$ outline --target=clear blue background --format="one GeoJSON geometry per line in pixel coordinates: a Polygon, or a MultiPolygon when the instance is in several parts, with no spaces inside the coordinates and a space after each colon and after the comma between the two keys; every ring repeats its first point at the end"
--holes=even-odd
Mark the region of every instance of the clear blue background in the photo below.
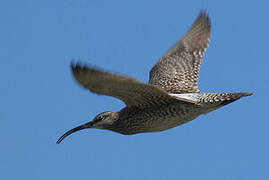
{"type": "Polygon", "coordinates": [[[0,2],[0,84],[0,179],[23,179],[32,180],[63,179],[92,179],[96,180],[115,179],[119,180],[150,179],[160,180],[173,179],[195,180],[200,179],[239,180],[269,179],[268,170],[269,135],[268,102],[269,83],[268,68],[268,42],[269,22],[268,1],[236,1],[232,0],[220,1],[186,1],[176,0],[166,1],[150,0],[122,1],[112,0],[49,0],[45,1],[29,0],[5,0],[0,2]],[[79,60],[111,71],[129,75],[147,83],[149,70],[169,48],[180,39],[194,21],[201,9],[205,9],[209,12],[212,22],[212,36],[211,43],[202,66],[199,85],[202,92],[255,92],[254,96],[242,99],[209,114],[200,117],[189,123],[164,132],[125,136],[108,131],[94,130],[85,130],[68,137],[59,146],[55,143],[58,137],[67,130],[93,119],[96,114],[104,111],[121,109],[125,104],[115,98],[95,95],[82,88],[74,81],[70,69],[70,60],[79,60]]]}

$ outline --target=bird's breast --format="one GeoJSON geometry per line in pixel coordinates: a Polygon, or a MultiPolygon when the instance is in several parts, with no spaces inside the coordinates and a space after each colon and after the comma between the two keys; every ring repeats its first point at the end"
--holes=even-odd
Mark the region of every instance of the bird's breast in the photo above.
{"type": "Polygon", "coordinates": [[[182,104],[173,103],[171,104],[166,104],[164,105],[145,108],[125,108],[120,111],[119,119],[116,123],[116,127],[117,127],[116,131],[125,134],[133,134],[145,132],[152,132],[161,131],[172,128],[190,121],[197,117],[199,114],[197,110],[197,107],[191,104],[183,106],[182,104]]]}

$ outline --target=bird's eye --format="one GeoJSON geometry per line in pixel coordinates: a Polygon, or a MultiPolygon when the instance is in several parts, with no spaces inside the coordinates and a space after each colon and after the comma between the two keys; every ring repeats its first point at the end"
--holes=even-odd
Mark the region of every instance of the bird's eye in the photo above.
{"type": "Polygon", "coordinates": [[[101,114],[98,118],[98,121],[100,121],[104,118],[103,117],[101,114]]]}

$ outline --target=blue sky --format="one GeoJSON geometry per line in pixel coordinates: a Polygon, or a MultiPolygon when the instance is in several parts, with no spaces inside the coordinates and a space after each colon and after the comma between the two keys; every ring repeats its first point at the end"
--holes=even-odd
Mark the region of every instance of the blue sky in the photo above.
{"type": "Polygon", "coordinates": [[[0,69],[0,94],[1,98],[0,109],[1,128],[0,135],[1,144],[0,153],[0,179],[27,179],[32,180],[63,179],[93,179],[97,180],[110,179],[124,180],[143,179],[184,179],[188,180],[205,179],[233,180],[244,179],[269,179],[268,170],[269,157],[268,130],[269,122],[266,114],[269,88],[268,61],[269,4],[265,1],[178,1],[138,0],[134,1],[114,0],[59,0],[55,1],[17,0],[3,0],[0,7],[0,69]],[[55,143],[58,137],[67,130],[91,120],[97,114],[104,111],[121,109],[124,105],[121,101],[111,97],[95,95],[82,88],[74,81],[70,69],[70,60],[79,60],[111,71],[129,75],[147,83],[149,70],[167,50],[180,39],[194,21],[201,9],[205,9],[209,12],[212,23],[212,39],[201,68],[199,87],[202,92],[255,92],[254,96],[242,99],[211,113],[202,116],[189,123],[164,132],[125,136],[108,131],[94,130],[85,130],[68,137],[59,146],[55,143]]]}

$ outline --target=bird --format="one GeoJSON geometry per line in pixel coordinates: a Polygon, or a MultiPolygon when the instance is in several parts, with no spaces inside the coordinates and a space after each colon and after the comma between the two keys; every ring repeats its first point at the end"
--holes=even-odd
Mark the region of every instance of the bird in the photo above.
{"type": "Polygon", "coordinates": [[[108,130],[125,135],[130,135],[139,133],[158,132],[173,128],[191,121],[201,115],[206,114],[246,96],[250,96],[254,93],[202,93],[198,88],[198,81],[200,68],[205,52],[209,45],[211,32],[211,21],[209,15],[205,10],[201,10],[197,18],[189,29],[178,42],[161,57],[151,70],[149,76],[149,82],[145,83],[124,75],[109,72],[80,62],[76,63],[72,62],[71,67],[74,78],[80,85],[92,92],[101,95],[111,96],[119,99],[124,102],[126,106],[118,111],[106,111],[97,115],[93,120],[70,130],[63,134],[56,142],[58,144],[66,137],[75,132],[85,129],[99,129],[108,130]]]}

